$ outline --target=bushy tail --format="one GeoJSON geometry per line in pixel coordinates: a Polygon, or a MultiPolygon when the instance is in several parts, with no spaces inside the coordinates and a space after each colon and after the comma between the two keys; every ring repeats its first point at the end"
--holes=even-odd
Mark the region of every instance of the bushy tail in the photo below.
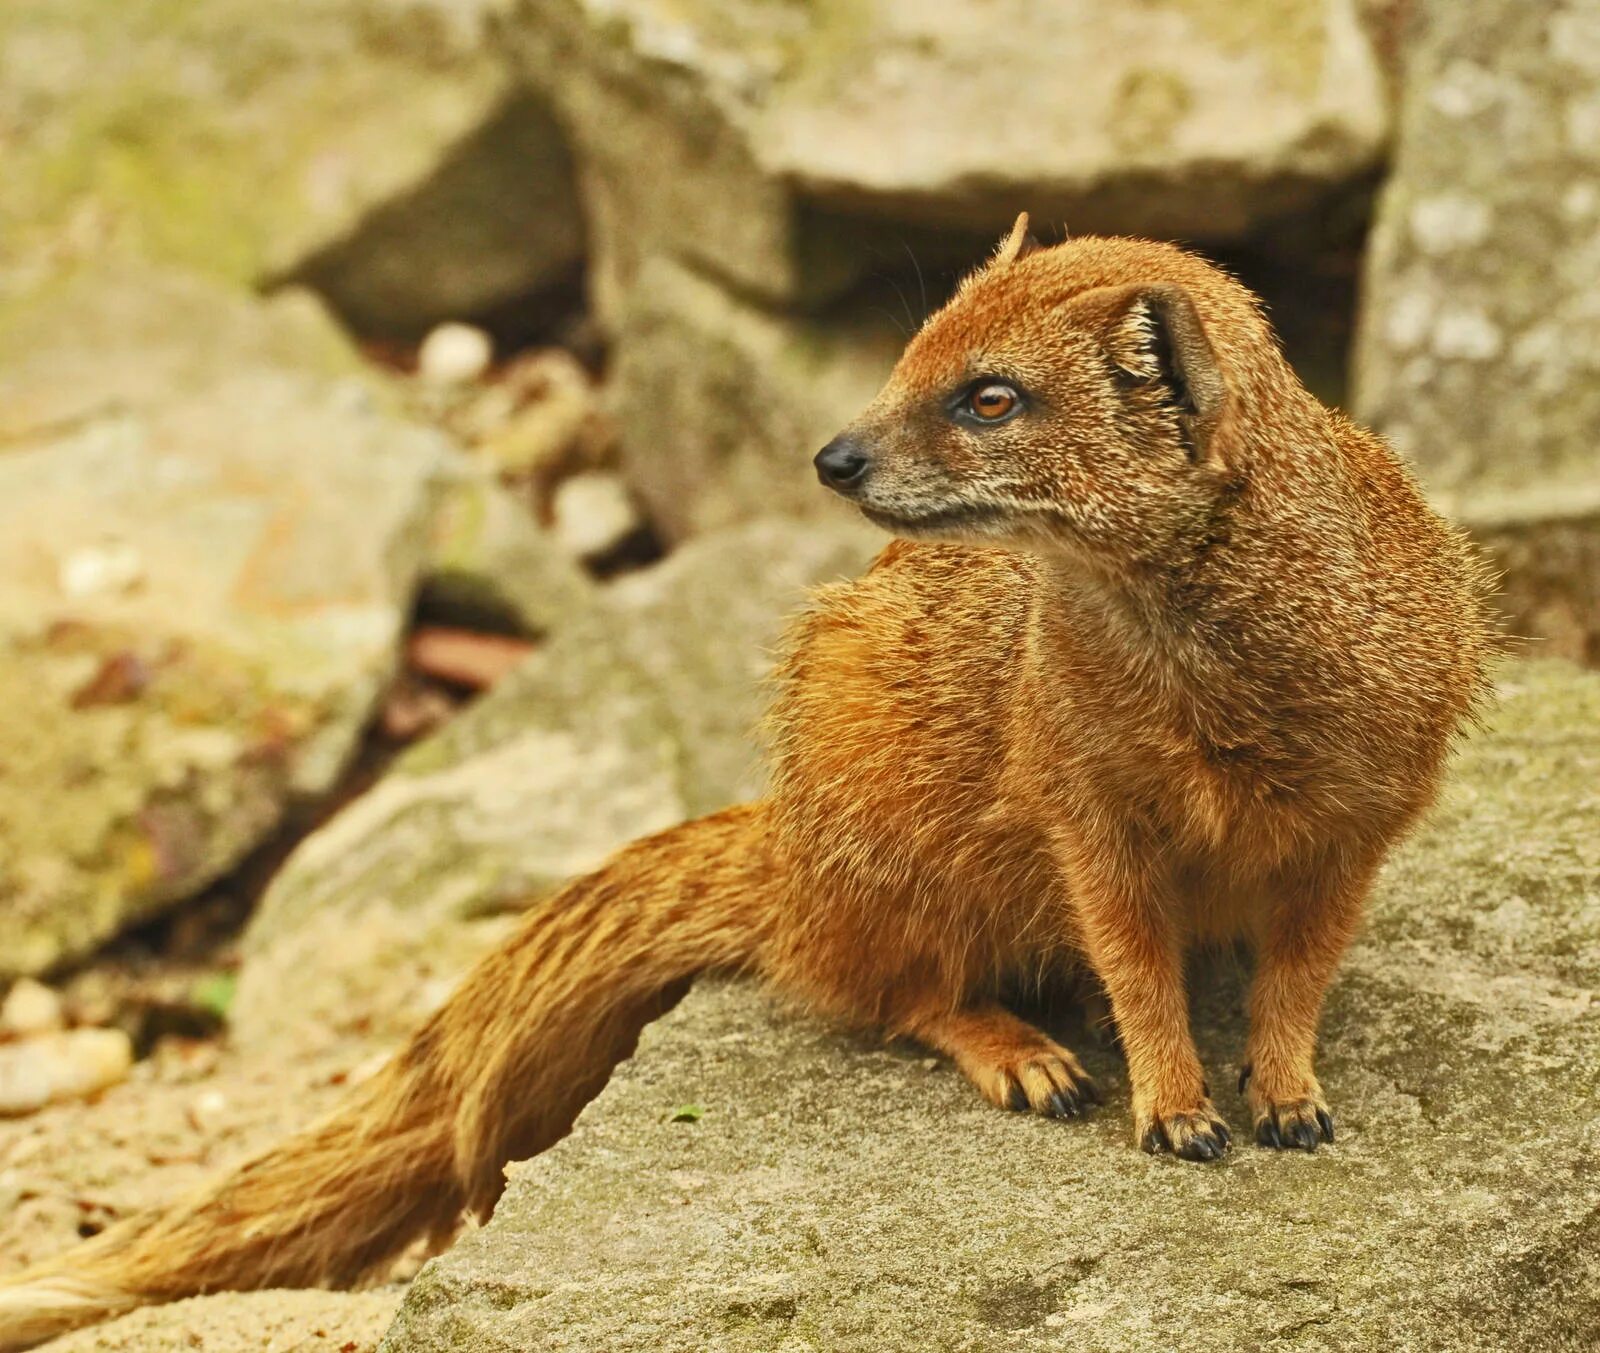
{"type": "Polygon", "coordinates": [[[7,1353],[138,1306],[221,1289],[349,1285],[392,1258],[419,1234],[449,1234],[465,1209],[486,1215],[502,1191],[504,1165],[553,1145],[632,1049],[643,1026],[672,1006],[699,972],[751,965],[767,933],[781,881],[765,849],[760,804],[726,810],[635,843],[534,910],[508,942],[485,958],[395,1058],[327,1120],[279,1145],[162,1213],[123,1222],[62,1257],[0,1285],[0,1353],[7,1353]]]}

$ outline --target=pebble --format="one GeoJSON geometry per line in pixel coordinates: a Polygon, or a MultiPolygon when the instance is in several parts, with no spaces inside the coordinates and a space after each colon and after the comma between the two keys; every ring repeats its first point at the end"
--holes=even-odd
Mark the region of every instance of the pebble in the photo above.
{"type": "Polygon", "coordinates": [[[91,1095],[123,1080],[133,1063],[132,1042],[120,1029],[81,1029],[47,1034],[0,1046],[0,1117],[27,1114],[50,1103],[91,1095]]]}
{"type": "Polygon", "coordinates": [[[470,384],[482,378],[493,360],[493,341],[485,331],[470,325],[451,322],[436,326],[424,339],[418,354],[418,375],[428,384],[442,386],[458,386],[470,384]]]}
{"type": "Polygon", "coordinates": [[[186,1115],[191,1126],[200,1132],[213,1133],[225,1119],[229,1103],[227,1096],[216,1088],[200,1093],[188,1107],[186,1115]]]}
{"type": "Polygon", "coordinates": [[[25,1038],[62,1029],[66,1024],[60,995],[51,988],[30,978],[22,978],[15,982],[0,1007],[0,1039],[25,1038]]]}
{"type": "Polygon", "coordinates": [[[622,479],[616,475],[600,472],[573,475],[559,484],[552,501],[552,530],[558,546],[570,556],[582,560],[601,559],[641,526],[640,516],[622,479]]]}
{"type": "Polygon", "coordinates": [[[114,596],[132,591],[144,580],[145,566],[140,552],[130,544],[107,542],[101,545],[76,550],[61,560],[58,572],[58,586],[63,595],[72,600],[83,600],[104,596],[114,596]]]}

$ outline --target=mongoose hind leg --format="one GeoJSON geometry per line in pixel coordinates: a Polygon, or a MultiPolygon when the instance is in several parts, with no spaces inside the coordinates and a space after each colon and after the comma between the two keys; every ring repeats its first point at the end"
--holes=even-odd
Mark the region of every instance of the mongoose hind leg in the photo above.
{"type": "Polygon", "coordinates": [[[1326,989],[1357,925],[1372,867],[1340,862],[1283,882],[1262,941],[1250,1001],[1250,1029],[1239,1089],[1248,1094],[1257,1144],[1280,1149],[1316,1150],[1319,1143],[1334,1141],[1334,1122],[1313,1069],[1316,1032],[1326,989]]]}
{"type": "Polygon", "coordinates": [[[1075,1118],[1102,1101],[1100,1092],[1073,1053],[997,1003],[988,1002],[954,1010],[927,1010],[897,1021],[897,1029],[952,1057],[958,1066],[986,1098],[998,1106],[1019,1111],[1030,1110],[1048,1117],[1075,1118]]]}

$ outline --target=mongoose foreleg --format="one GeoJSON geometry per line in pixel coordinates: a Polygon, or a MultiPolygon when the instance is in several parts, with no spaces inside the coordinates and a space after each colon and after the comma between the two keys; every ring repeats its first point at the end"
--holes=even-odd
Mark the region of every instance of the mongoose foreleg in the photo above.
{"type": "Polygon", "coordinates": [[[1257,969],[1250,1000],[1250,1029],[1240,1087],[1247,1087],[1257,1143],[1275,1147],[1315,1150],[1319,1141],[1334,1141],[1334,1124],[1313,1069],[1316,1031],[1326,989],[1357,925],[1373,866],[1339,861],[1282,880],[1258,954],[1257,969]]]}
{"type": "Polygon", "coordinates": [[[1088,959],[1106,988],[1132,1081],[1135,1138],[1146,1151],[1168,1150],[1185,1159],[1208,1160],[1223,1156],[1232,1137],[1212,1102],[1190,1031],[1184,975],[1184,937],[1178,924],[1175,897],[1159,866],[1160,851],[1151,843],[1135,841],[1127,831],[1108,825],[1093,838],[1082,829],[1058,833],[1057,852],[1088,959]]]}

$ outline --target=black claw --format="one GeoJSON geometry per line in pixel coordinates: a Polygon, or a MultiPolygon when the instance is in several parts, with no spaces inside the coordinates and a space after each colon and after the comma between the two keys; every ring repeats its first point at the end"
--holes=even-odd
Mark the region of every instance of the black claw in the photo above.
{"type": "Polygon", "coordinates": [[[1253,1069],[1253,1063],[1245,1063],[1241,1068],[1239,1073],[1237,1085],[1237,1092],[1241,1094],[1245,1093],[1246,1088],[1251,1076],[1253,1069]]]}
{"type": "Polygon", "coordinates": [[[1027,1094],[1021,1085],[1013,1082],[1009,1091],[1007,1100],[1009,1108],[1014,1111],[1027,1111],[1030,1107],[1027,1094]]]}
{"type": "Polygon", "coordinates": [[[1318,1129],[1308,1122],[1297,1121],[1287,1131],[1286,1136],[1294,1147],[1310,1152],[1316,1152],[1319,1140],[1318,1129]]]}
{"type": "Polygon", "coordinates": [[[1176,1151],[1180,1158],[1196,1161],[1207,1161],[1215,1159],[1219,1153],[1211,1139],[1205,1136],[1197,1136],[1189,1139],[1176,1151]]]}
{"type": "Polygon", "coordinates": [[[1264,1118],[1256,1125],[1256,1141],[1259,1145],[1271,1147],[1277,1149],[1283,1149],[1284,1143],[1276,1125],[1272,1118],[1269,1116],[1264,1118]]]}
{"type": "Polygon", "coordinates": [[[1317,1118],[1324,1142],[1331,1143],[1335,1142],[1334,1124],[1330,1114],[1326,1110],[1318,1108],[1317,1113],[1317,1118]]]}
{"type": "Polygon", "coordinates": [[[1080,1112],[1076,1101],[1059,1091],[1052,1091],[1050,1101],[1054,1116],[1061,1118],[1076,1118],[1080,1112]]]}
{"type": "Polygon", "coordinates": [[[1224,1149],[1231,1145],[1231,1133],[1226,1124],[1219,1120],[1211,1124],[1212,1131],[1219,1139],[1224,1149]]]}
{"type": "Polygon", "coordinates": [[[1154,1123],[1144,1133],[1140,1143],[1143,1150],[1150,1154],[1157,1154],[1171,1149],[1165,1131],[1159,1123],[1154,1123]]]}

